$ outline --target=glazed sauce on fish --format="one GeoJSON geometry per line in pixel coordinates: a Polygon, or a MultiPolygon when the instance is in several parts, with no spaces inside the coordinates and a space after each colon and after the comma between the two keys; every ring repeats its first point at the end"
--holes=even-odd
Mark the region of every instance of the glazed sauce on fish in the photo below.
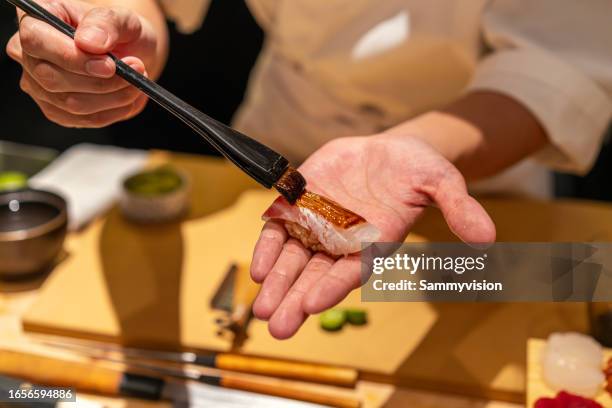
{"type": "Polygon", "coordinates": [[[306,208],[321,215],[328,221],[340,228],[346,229],[358,224],[365,222],[365,219],[349,210],[346,209],[337,203],[320,195],[305,190],[302,195],[297,200],[295,204],[299,207],[306,208]]]}

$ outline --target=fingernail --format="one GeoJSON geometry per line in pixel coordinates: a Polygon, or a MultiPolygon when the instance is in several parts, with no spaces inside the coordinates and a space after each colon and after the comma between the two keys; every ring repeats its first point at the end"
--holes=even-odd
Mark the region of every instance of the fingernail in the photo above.
{"type": "Polygon", "coordinates": [[[88,42],[93,43],[99,46],[104,46],[108,39],[108,35],[106,31],[94,26],[90,26],[92,27],[87,27],[81,30],[79,34],[82,39],[88,42]]]}
{"type": "Polygon", "coordinates": [[[103,58],[101,59],[92,59],[85,63],[85,67],[86,71],[91,75],[101,77],[108,77],[113,75],[113,67],[109,58],[103,58]]]}
{"type": "Polygon", "coordinates": [[[140,73],[142,70],[141,65],[137,64],[128,64],[132,69],[140,73]]]}

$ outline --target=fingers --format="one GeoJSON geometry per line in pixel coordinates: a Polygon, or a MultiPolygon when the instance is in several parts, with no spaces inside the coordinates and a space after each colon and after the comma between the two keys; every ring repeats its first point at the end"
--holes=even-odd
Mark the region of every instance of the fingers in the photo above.
{"type": "MultiPolygon", "coordinates": [[[[19,31],[7,44],[7,54],[23,66],[24,74],[21,83],[23,89],[32,96],[48,118],[64,126],[77,127],[100,127],[132,117],[143,109],[147,100],[123,80],[115,76],[115,62],[105,54],[111,51],[120,56],[127,56],[122,59],[136,70],[146,75],[143,60],[128,56],[134,54],[133,46],[143,34],[143,21],[135,14],[126,9],[114,8],[94,8],[89,4],[77,1],[39,0],[39,4],[64,21],[77,28],[74,40],[44,22],[29,16],[18,9],[19,31]]],[[[154,53],[156,48],[155,35],[150,35],[136,49],[146,55],[154,53]]]]}
{"type": "Polygon", "coordinates": [[[22,56],[22,51],[18,33],[16,33],[11,37],[7,43],[6,50],[7,55],[11,58],[21,64],[22,56]]]}
{"type": "MultiPolygon", "coordinates": [[[[25,55],[22,61],[22,65],[24,69],[41,87],[49,92],[57,93],[60,92],[74,92],[96,94],[104,94],[118,91],[129,86],[128,82],[117,76],[110,78],[97,78],[70,73],[51,63],[25,55]]],[[[139,59],[138,62],[130,62],[130,66],[141,73],[144,73],[144,65],[139,59]]]]}
{"type": "Polygon", "coordinates": [[[140,20],[137,15],[127,9],[117,8],[94,8],[86,13],[78,25],[75,35],[75,42],[80,49],[93,54],[103,54],[109,52],[114,49],[117,45],[131,42],[136,40],[140,37],[142,30],[142,25],[140,20]]]}
{"type": "Polygon", "coordinates": [[[49,103],[39,100],[35,100],[47,118],[52,121],[58,124],[66,127],[85,128],[97,128],[106,126],[119,121],[126,120],[136,115],[142,111],[146,105],[148,98],[144,95],[140,95],[131,105],[115,109],[103,111],[88,115],[77,115],[66,112],[49,103]]]}
{"type": "Polygon", "coordinates": [[[360,285],[361,264],[358,256],[343,258],[336,262],[328,256],[318,252],[313,257],[296,239],[287,239],[287,233],[281,222],[269,220],[264,227],[255,249],[251,269],[253,280],[264,283],[253,306],[254,316],[264,320],[269,320],[269,331],[276,339],[284,339],[294,335],[309,315],[318,313],[338,303],[352,290],[360,285]]]}
{"type": "Polygon", "coordinates": [[[44,22],[32,17],[26,16],[20,22],[19,35],[22,52],[38,60],[43,60],[60,67],[66,71],[81,75],[89,75],[101,78],[111,78],[115,72],[115,65],[111,58],[105,55],[94,55],[87,53],[80,49],[73,40],[44,22]]]}
{"type": "Polygon", "coordinates": [[[50,92],[41,87],[27,72],[24,72],[21,82],[21,88],[27,93],[35,99],[48,103],[68,113],[76,115],[87,115],[123,107],[129,107],[141,94],[139,90],[131,86],[126,87],[116,92],[105,94],[94,94],[67,92],[50,92]]]}
{"type": "Polygon", "coordinates": [[[254,315],[259,319],[266,320],[273,314],[311,257],[310,251],[294,239],[289,239],[283,246],[283,248],[276,262],[269,273],[266,276],[257,298],[253,306],[254,315]]]}
{"type": "MultiPolygon", "coordinates": [[[[144,109],[147,99],[138,90],[119,78],[105,79],[98,79],[69,73],[49,63],[35,59],[27,55],[19,55],[17,48],[12,56],[16,58],[22,58],[24,70],[20,84],[23,91],[30,95],[37,103],[47,118],[59,124],[69,127],[102,127],[132,117],[144,109]]],[[[146,75],[143,62],[134,57],[128,57],[123,60],[138,71],[146,75]]]]}
{"type": "Polygon", "coordinates": [[[359,255],[354,255],[340,259],[331,266],[308,292],[304,298],[302,306],[305,313],[310,314],[316,314],[334,306],[344,299],[351,291],[357,288],[361,285],[361,263],[359,255]]]}
{"type": "MultiPolygon", "coordinates": [[[[54,15],[70,25],[75,26],[77,21],[79,21],[85,10],[84,3],[72,1],[64,2],[66,1],[42,0],[37,0],[38,5],[39,5],[54,15]]],[[[24,11],[17,7],[17,17],[20,25],[26,15],[24,11]]]]}
{"type": "MultiPolygon", "coordinates": [[[[21,64],[24,70],[37,82],[39,86],[49,92],[55,93],[62,92],[72,92],[98,94],[104,94],[118,91],[129,86],[126,81],[117,76],[110,78],[97,78],[71,73],[52,63],[32,57],[26,54],[22,54],[18,48],[15,48],[9,44],[11,51],[9,55],[21,64]]],[[[141,60],[135,57],[127,57],[122,60],[141,74],[146,75],[144,64],[141,60]]]]}
{"type": "MultiPolygon", "coordinates": [[[[69,1],[47,0],[36,0],[37,3],[53,14],[67,23],[73,26],[80,20],[86,11],[92,7],[85,2],[79,1],[69,1]]],[[[17,15],[20,20],[25,14],[21,9],[17,8],[17,15]]]]}
{"type": "Polygon", "coordinates": [[[432,198],[437,204],[442,212],[447,223],[452,232],[463,241],[469,244],[485,244],[494,242],[496,237],[496,231],[494,223],[483,207],[472,197],[468,193],[465,181],[457,169],[448,173],[439,184],[432,198]]]}
{"type": "Polygon", "coordinates": [[[270,320],[268,324],[268,330],[273,337],[279,340],[287,339],[293,336],[305,321],[308,316],[303,310],[301,303],[302,303],[303,294],[296,291],[290,291],[284,299],[281,307],[279,307],[270,320]]]}
{"type": "Polygon", "coordinates": [[[329,270],[335,261],[323,253],[318,253],[313,256],[270,319],[268,327],[271,334],[278,339],[285,339],[294,335],[304,322],[308,316],[303,307],[303,301],[306,294],[329,270]]]}
{"type": "Polygon", "coordinates": [[[114,8],[94,8],[86,12],[82,10],[69,12],[69,7],[58,6],[59,2],[44,2],[41,4],[66,21],[75,20],[79,23],[73,40],[44,22],[20,13],[19,40],[22,53],[51,64],[71,73],[82,75],[88,75],[100,78],[111,78],[115,72],[115,65],[112,59],[104,54],[114,50],[117,46],[137,40],[141,36],[142,26],[140,18],[134,13],[126,9],[114,8]]]}
{"type": "Polygon", "coordinates": [[[276,262],[283,248],[283,245],[287,239],[288,235],[281,221],[272,220],[266,222],[263,228],[257,243],[256,243],[251,264],[251,276],[254,281],[259,283],[263,282],[266,276],[270,271],[276,262]]]}

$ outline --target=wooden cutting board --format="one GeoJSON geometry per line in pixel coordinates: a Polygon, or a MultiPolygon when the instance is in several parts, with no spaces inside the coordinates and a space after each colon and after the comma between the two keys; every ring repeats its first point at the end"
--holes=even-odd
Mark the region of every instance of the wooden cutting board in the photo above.
{"type": "MultiPolygon", "coordinates": [[[[23,320],[26,331],[50,333],[105,340],[140,346],[205,350],[228,350],[230,341],[216,336],[215,313],[208,305],[229,264],[234,261],[248,262],[261,227],[260,215],[275,197],[274,193],[261,190],[237,170],[220,160],[172,155],[171,162],[190,173],[194,184],[192,210],[185,223],[159,226],[137,226],[125,221],[116,209],[81,233],[67,258],[45,283],[38,299],[23,320]]],[[[253,321],[249,328],[249,338],[241,351],[248,354],[357,367],[367,377],[412,386],[524,402],[526,376],[526,342],[529,337],[545,337],[553,330],[587,330],[585,306],[581,304],[438,304],[416,303],[362,303],[369,312],[370,322],[366,327],[350,327],[338,333],[327,333],[319,330],[317,318],[310,318],[294,339],[278,341],[269,336],[265,322],[253,321]]],[[[602,205],[571,202],[545,203],[515,200],[493,199],[483,201],[497,225],[499,241],[538,241],[612,240],[612,208],[602,205]]],[[[438,211],[431,210],[422,220],[408,240],[454,241],[438,211]]],[[[360,305],[360,292],[355,291],[344,301],[344,305],[360,305]]]]}
{"type": "MultiPolygon", "coordinates": [[[[554,397],[557,392],[548,387],[542,377],[542,367],[541,362],[544,349],[546,345],[546,341],[541,339],[530,339],[528,342],[528,372],[527,395],[527,407],[533,407],[535,403],[539,398],[546,397],[554,397]]],[[[602,390],[594,399],[604,407],[612,407],[612,397],[606,392],[602,390]]],[[[604,349],[605,361],[612,358],[612,349],[604,349]]]]}

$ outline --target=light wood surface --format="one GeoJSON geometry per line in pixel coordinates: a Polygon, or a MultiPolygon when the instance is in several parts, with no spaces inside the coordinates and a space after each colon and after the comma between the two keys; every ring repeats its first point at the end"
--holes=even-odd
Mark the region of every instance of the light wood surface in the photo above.
{"type": "MultiPolygon", "coordinates": [[[[24,338],[22,342],[0,341],[0,374],[22,379],[37,384],[42,384],[60,387],[73,387],[78,392],[92,392],[108,396],[119,396],[122,379],[125,372],[156,377],[160,374],[145,367],[130,365],[130,362],[119,357],[113,360],[101,360],[85,356],[75,351],[50,347],[31,338],[24,338]]],[[[273,377],[252,375],[188,365],[162,364],[157,363],[156,367],[160,368],[197,370],[200,374],[220,378],[220,383],[226,388],[291,399],[340,408],[359,408],[361,404],[361,397],[354,389],[355,383],[351,388],[328,386],[316,383],[309,383],[287,380],[273,377]]]]}
{"type": "MultiPolygon", "coordinates": [[[[248,262],[261,225],[259,216],[276,195],[261,190],[239,172],[223,162],[173,155],[171,161],[191,174],[194,184],[192,210],[188,220],[180,224],[142,227],[127,223],[116,210],[80,234],[66,259],[46,282],[24,319],[26,330],[66,334],[143,346],[223,351],[229,348],[229,341],[215,336],[214,313],[209,307],[209,301],[230,262],[248,262]]],[[[366,379],[378,379],[437,391],[454,392],[523,402],[526,377],[526,340],[530,337],[545,337],[553,330],[586,330],[586,312],[583,304],[474,304],[362,303],[356,290],[344,302],[344,306],[360,305],[368,310],[371,322],[365,327],[350,327],[338,333],[327,333],[320,330],[316,319],[310,319],[292,340],[280,342],[270,337],[264,322],[254,321],[249,328],[249,338],[241,351],[250,355],[350,366],[361,370],[366,379]]],[[[499,241],[571,241],[612,239],[612,210],[609,206],[578,202],[541,203],[517,200],[490,199],[483,202],[497,223],[499,241]]],[[[448,241],[453,239],[438,212],[432,209],[419,224],[408,240],[448,241]]],[[[386,400],[392,402],[395,387],[386,400]]],[[[467,399],[467,403],[485,404],[467,399]]]]}
{"type": "Polygon", "coordinates": [[[73,387],[78,390],[83,390],[108,395],[118,395],[121,381],[121,373],[108,368],[70,361],[65,361],[26,352],[7,349],[0,349],[0,373],[32,382],[36,384],[42,384],[59,387],[73,387]]]}
{"type": "MultiPolygon", "coordinates": [[[[240,191],[254,186],[239,173],[220,164],[182,157],[173,161],[189,172],[194,180],[194,200],[188,222],[158,226],[138,226],[125,221],[116,210],[80,236],[78,247],[58,268],[45,285],[42,293],[23,321],[27,330],[65,334],[115,341],[132,345],[224,351],[231,347],[228,340],[217,336],[209,301],[231,262],[248,262],[261,226],[260,215],[275,197],[274,193],[255,189],[239,196],[240,191]],[[230,208],[224,208],[234,200],[238,200],[230,208]]],[[[264,322],[253,321],[242,352],[252,355],[356,367],[367,377],[438,390],[447,390],[481,396],[521,401],[525,390],[525,344],[528,337],[544,337],[553,330],[586,330],[585,310],[582,304],[473,304],[365,303],[371,319],[366,327],[351,327],[338,333],[327,333],[320,330],[316,319],[310,319],[292,340],[280,342],[271,337],[264,322]]],[[[501,199],[483,201],[497,223],[499,241],[526,240],[536,241],[609,239],[612,232],[612,209],[591,204],[557,203],[553,204],[501,199]]],[[[441,241],[453,239],[437,211],[430,211],[408,239],[441,241]]],[[[356,290],[343,302],[346,307],[360,304],[360,294],[356,290]]]]}
{"type": "Polygon", "coordinates": [[[278,380],[272,378],[264,382],[254,382],[239,376],[230,375],[222,379],[221,383],[224,387],[275,396],[306,401],[321,405],[342,408],[360,408],[361,402],[357,395],[351,390],[340,390],[340,392],[319,392],[317,385],[313,386],[309,384],[302,383],[294,386],[286,383],[282,384],[278,384],[278,380]]]}
{"type": "MultiPolygon", "coordinates": [[[[528,342],[528,371],[527,394],[527,407],[532,407],[539,398],[546,397],[554,397],[557,393],[546,384],[543,378],[541,360],[546,345],[546,341],[541,339],[530,339],[528,342]]],[[[596,396],[595,400],[600,403],[603,407],[612,407],[612,396],[603,390],[596,396]]],[[[605,349],[604,353],[606,361],[612,357],[612,349],[605,349]]]]}

